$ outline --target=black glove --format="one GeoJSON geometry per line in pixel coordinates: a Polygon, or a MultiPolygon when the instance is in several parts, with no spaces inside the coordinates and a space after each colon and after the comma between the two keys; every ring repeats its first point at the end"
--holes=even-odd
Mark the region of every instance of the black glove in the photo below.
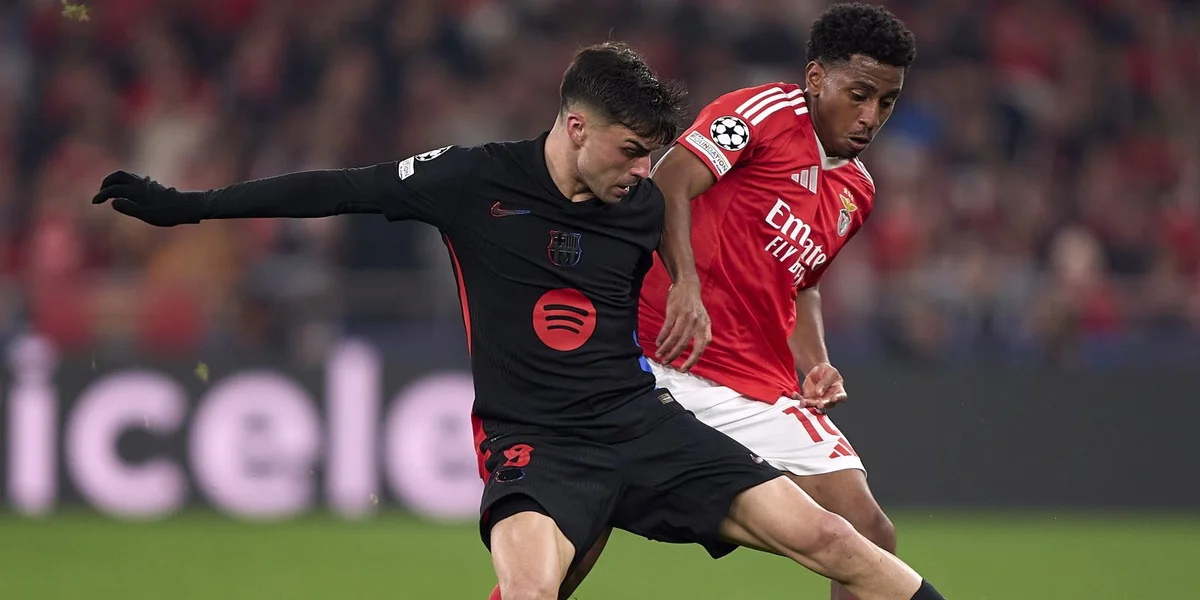
{"type": "Polygon", "coordinates": [[[113,198],[112,207],[122,214],[134,217],[152,225],[163,227],[198,223],[206,216],[207,204],[204,192],[180,192],[173,188],[167,188],[148,177],[139,177],[126,171],[115,171],[102,180],[100,191],[92,199],[92,204],[101,204],[113,198]]]}

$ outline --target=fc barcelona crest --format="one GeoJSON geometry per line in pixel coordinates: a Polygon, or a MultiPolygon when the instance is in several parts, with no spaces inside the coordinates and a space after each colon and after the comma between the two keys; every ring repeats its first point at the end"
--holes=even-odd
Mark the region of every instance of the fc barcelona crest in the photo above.
{"type": "Polygon", "coordinates": [[[547,257],[552,264],[561,267],[572,267],[578,264],[582,256],[581,239],[582,235],[579,233],[550,230],[550,241],[547,247],[547,257]]]}

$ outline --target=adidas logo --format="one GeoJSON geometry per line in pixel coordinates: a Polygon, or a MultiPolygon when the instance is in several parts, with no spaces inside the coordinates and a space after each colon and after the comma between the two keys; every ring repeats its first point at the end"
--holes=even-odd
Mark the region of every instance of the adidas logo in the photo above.
{"type": "Polygon", "coordinates": [[[857,456],[857,454],[844,437],[839,437],[836,445],[833,451],[828,458],[833,459],[841,457],[846,457],[857,456]]]}
{"type": "Polygon", "coordinates": [[[808,190],[810,193],[817,194],[817,186],[819,167],[813,166],[799,173],[792,174],[791,178],[794,182],[808,190]]]}

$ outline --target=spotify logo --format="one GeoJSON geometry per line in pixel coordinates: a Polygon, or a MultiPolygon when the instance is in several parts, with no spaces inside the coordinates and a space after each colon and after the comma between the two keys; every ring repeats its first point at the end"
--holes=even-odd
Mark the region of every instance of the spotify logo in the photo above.
{"type": "Polygon", "coordinates": [[[533,317],[533,326],[540,340],[550,348],[560,351],[570,351],[579,348],[591,337],[595,329],[596,319],[595,308],[589,299],[576,289],[560,289],[547,292],[536,302],[533,317]]]}

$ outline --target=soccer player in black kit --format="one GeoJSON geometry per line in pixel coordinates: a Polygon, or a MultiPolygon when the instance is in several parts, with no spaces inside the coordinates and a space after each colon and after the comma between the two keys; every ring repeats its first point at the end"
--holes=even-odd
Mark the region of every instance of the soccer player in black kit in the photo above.
{"type": "Polygon", "coordinates": [[[821,509],[794,484],[731,439],[701,423],[656,385],[635,342],[639,289],[664,229],[664,198],[648,177],[651,152],[672,141],[680,130],[681,94],[659,81],[637,53],[617,42],[581,49],[562,78],[560,111],[552,129],[533,140],[439,149],[396,162],[355,169],[298,172],[202,192],[182,192],[122,171],[107,176],[92,203],[111,201],[115,210],[160,227],[194,223],[207,219],[262,217],[320,217],[351,213],[380,213],[390,220],[415,219],[437,227],[443,235],[458,282],[476,394],[472,417],[484,486],[480,524],[505,600],[554,600],[569,569],[609,524],[658,541],[703,544],[716,558],[741,545],[775,552],[845,584],[860,600],[921,600],[941,597],[910,568],[857,534],[845,520],[821,509]]]}

